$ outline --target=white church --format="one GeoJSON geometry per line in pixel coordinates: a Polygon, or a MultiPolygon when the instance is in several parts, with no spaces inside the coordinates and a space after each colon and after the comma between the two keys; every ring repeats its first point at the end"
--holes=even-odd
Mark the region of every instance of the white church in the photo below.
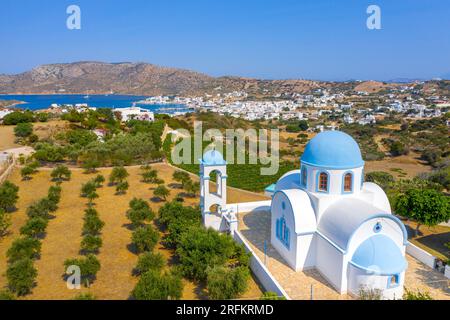
{"type": "MultiPolygon", "coordinates": [[[[271,244],[284,259],[286,264],[296,271],[300,271],[314,268],[340,293],[357,295],[362,290],[378,289],[385,299],[401,299],[406,267],[405,253],[407,242],[407,232],[402,222],[392,214],[388,199],[384,191],[376,184],[364,181],[364,164],[359,147],[355,140],[347,134],[339,131],[325,131],[317,135],[308,143],[302,156],[300,169],[289,172],[280,178],[277,183],[267,188],[266,193],[270,194],[271,230],[271,244]]],[[[200,162],[201,192],[201,208],[205,226],[218,230],[232,232],[237,229],[237,220],[234,214],[236,205],[227,204],[226,193],[226,163],[219,151],[211,150],[206,152],[200,162]],[[217,192],[209,192],[209,177],[211,172],[217,172],[217,192]],[[218,205],[217,213],[210,212],[210,207],[218,205]]]]}

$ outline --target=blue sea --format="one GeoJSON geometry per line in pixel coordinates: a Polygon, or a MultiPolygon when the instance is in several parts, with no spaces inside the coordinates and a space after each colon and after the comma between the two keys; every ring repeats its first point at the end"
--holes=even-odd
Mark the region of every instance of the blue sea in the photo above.
{"type": "MultiPolygon", "coordinates": [[[[0,95],[0,100],[17,100],[27,102],[23,104],[16,105],[15,108],[34,110],[48,109],[52,104],[56,104],[60,105],[67,104],[73,105],[78,104],[87,104],[91,107],[102,108],[116,108],[131,107],[135,102],[149,98],[145,96],[113,95],[91,95],[87,96],[83,95],[0,95]]],[[[171,114],[177,112],[184,112],[189,111],[185,105],[172,104],[160,105],[147,105],[137,104],[135,105],[152,111],[156,113],[162,113],[171,114]]]]}

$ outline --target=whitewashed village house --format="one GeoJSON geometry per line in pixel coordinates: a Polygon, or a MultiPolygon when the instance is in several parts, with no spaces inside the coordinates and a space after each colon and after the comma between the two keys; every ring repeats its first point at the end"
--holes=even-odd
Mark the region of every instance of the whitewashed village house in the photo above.
{"type": "MultiPolygon", "coordinates": [[[[403,285],[407,263],[405,257],[407,238],[406,230],[402,222],[392,214],[388,199],[384,191],[376,184],[364,181],[364,164],[358,144],[351,136],[339,131],[323,131],[309,142],[301,159],[301,168],[287,173],[279,179],[277,183],[267,188],[266,192],[271,195],[272,200],[268,202],[271,218],[271,244],[284,259],[286,264],[296,271],[300,271],[315,268],[339,293],[357,295],[362,290],[379,290],[385,299],[401,299],[403,294],[403,285]]],[[[226,163],[219,151],[211,150],[206,152],[200,161],[201,191],[201,207],[204,224],[217,230],[232,232],[237,229],[236,208],[240,204],[227,204],[226,193],[226,163]],[[212,193],[209,189],[210,172],[217,172],[217,192],[212,193]],[[211,209],[214,205],[219,206],[216,214],[211,209]]]]}
{"type": "Polygon", "coordinates": [[[145,121],[154,121],[155,117],[154,118],[154,113],[146,109],[138,107],[132,106],[134,107],[118,108],[113,109],[113,113],[120,113],[122,122],[123,121],[127,121],[133,119],[145,121]]]}

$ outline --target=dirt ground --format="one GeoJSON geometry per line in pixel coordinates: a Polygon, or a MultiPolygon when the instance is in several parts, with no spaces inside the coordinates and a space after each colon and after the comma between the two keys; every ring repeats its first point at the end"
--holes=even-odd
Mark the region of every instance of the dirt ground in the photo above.
{"type": "Polygon", "coordinates": [[[446,226],[439,225],[432,227],[421,225],[419,229],[419,234],[416,238],[415,231],[417,224],[416,222],[403,220],[403,223],[406,225],[408,233],[410,237],[409,241],[420,247],[438,258],[445,261],[450,260],[450,248],[445,247],[445,243],[450,243],[450,227],[446,226]]]}
{"type": "Polygon", "coordinates": [[[393,175],[396,179],[401,178],[412,178],[416,176],[420,173],[427,172],[431,171],[432,168],[424,163],[418,159],[418,155],[411,153],[408,155],[391,158],[387,157],[383,160],[377,161],[367,161],[365,164],[365,171],[366,173],[374,171],[382,171],[387,172],[393,175]]]}
{"type": "Polygon", "coordinates": [[[21,146],[15,143],[14,126],[8,126],[0,125],[0,151],[4,150],[21,146]]]}
{"type": "MultiPolygon", "coordinates": [[[[81,292],[90,292],[100,299],[128,299],[130,294],[138,279],[133,277],[131,273],[137,262],[137,256],[127,249],[131,241],[131,231],[125,226],[129,222],[125,215],[130,200],[134,197],[147,199],[156,212],[164,202],[151,202],[153,186],[140,182],[140,167],[128,167],[129,176],[128,180],[130,187],[126,195],[117,196],[113,187],[104,186],[98,190],[99,197],[96,201],[96,208],[105,224],[102,234],[103,245],[98,256],[101,263],[101,269],[97,275],[97,279],[89,289],[84,288],[76,291],[67,289],[66,284],[63,280],[63,262],[68,258],[77,257],[80,246],[82,225],[86,199],[80,197],[80,186],[95,175],[86,175],[79,169],[72,169],[72,180],[62,184],[62,199],[54,218],[49,223],[46,236],[42,242],[41,258],[34,263],[38,271],[37,285],[25,299],[71,299],[81,292]]],[[[10,178],[12,182],[20,186],[18,208],[12,215],[11,233],[0,241],[0,289],[6,285],[5,271],[7,266],[6,259],[6,251],[11,246],[11,242],[19,236],[20,227],[24,225],[27,219],[25,211],[30,204],[45,196],[50,185],[50,170],[42,168],[30,181],[21,181],[19,170],[15,170],[10,178]]],[[[241,191],[229,188],[228,192],[229,202],[254,201],[267,199],[263,196],[241,191]]],[[[185,280],[185,288],[182,299],[199,299],[204,298],[204,294],[199,286],[185,280]]],[[[152,166],[158,170],[159,176],[168,185],[173,182],[171,176],[175,169],[165,164],[156,164],[152,166]]],[[[258,299],[263,292],[253,278],[250,284],[249,290],[242,298],[251,298],[258,299]]],[[[159,250],[169,259],[174,254],[158,245],[159,250]]],[[[198,198],[185,200],[185,205],[193,205],[198,203],[198,198]]],[[[107,178],[112,169],[102,169],[98,171],[107,178]]],[[[173,199],[180,190],[171,189],[169,200],[173,199]]]]}
{"type": "MultiPolygon", "coordinates": [[[[68,127],[68,122],[60,120],[53,120],[44,123],[38,122],[33,124],[34,133],[41,139],[46,139],[52,137],[57,133],[64,129],[68,127]]],[[[15,126],[10,126],[0,125],[0,151],[8,149],[20,147],[20,145],[15,142],[16,138],[14,134],[14,130],[15,126]]]]}

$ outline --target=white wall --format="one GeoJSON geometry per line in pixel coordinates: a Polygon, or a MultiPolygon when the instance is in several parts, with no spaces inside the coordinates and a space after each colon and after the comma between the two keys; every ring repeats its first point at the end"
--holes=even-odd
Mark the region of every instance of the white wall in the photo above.
{"type": "Polygon", "coordinates": [[[445,270],[445,275],[449,280],[450,278],[450,265],[446,265],[445,270]]]}
{"type": "MultiPolygon", "coordinates": [[[[353,172],[353,193],[358,193],[361,189],[361,177],[363,173],[363,167],[347,170],[325,170],[321,168],[305,165],[307,169],[307,190],[311,192],[316,192],[316,188],[318,180],[317,177],[318,173],[323,171],[328,172],[329,176],[329,194],[342,195],[343,193],[343,178],[344,173],[349,172],[353,172]]],[[[350,193],[344,193],[345,194],[352,194],[350,193]]]]}
{"type": "Polygon", "coordinates": [[[342,287],[343,262],[343,256],[341,252],[320,236],[316,236],[316,267],[322,275],[337,291],[341,293],[345,293],[347,289],[342,287]]]}
{"type": "Polygon", "coordinates": [[[268,212],[270,212],[271,204],[271,200],[266,200],[268,201],[262,201],[252,202],[242,203],[226,204],[225,209],[230,210],[235,213],[259,212],[263,211],[268,212]]]}
{"type": "Polygon", "coordinates": [[[272,202],[271,217],[271,244],[284,259],[291,268],[297,271],[299,268],[297,264],[297,242],[298,238],[295,232],[295,223],[291,205],[289,200],[284,193],[277,193],[276,196],[280,198],[280,202],[275,200],[272,202]],[[284,212],[285,223],[289,230],[289,241],[290,245],[289,250],[276,236],[276,221],[282,217],[284,212]],[[282,211],[282,202],[286,203],[286,209],[282,211]]]}
{"type": "Polygon", "coordinates": [[[296,266],[296,271],[300,271],[306,269],[313,268],[316,263],[316,238],[319,237],[315,234],[307,234],[303,235],[298,235],[297,238],[296,266]]]}
{"type": "Polygon", "coordinates": [[[411,243],[407,243],[409,244],[406,247],[406,252],[412,256],[413,257],[425,264],[431,268],[435,268],[436,259],[435,257],[424,250],[411,243]]]}
{"type": "Polygon", "coordinates": [[[239,231],[236,231],[233,235],[235,241],[239,244],[243,244],[247,252],[251,253],[250,267],[254,274],[262,285],[266,291],[275,292],[279,296],[283,296],[287,299],[290,300],[289,296],[263,263],[251,248],[239,231]]]}
{"type": "Polygon", "coordinates": [[[348,286],[348,291],[352,296],[358,297],[361,289],[377,289],[381,291],[382,297],[384,299],[402,299],[403,293],[403,287],[405,272],[400,274],[399,285],[392,288],[388,288],[389,276],[382,276],[380,275],[368,274],[350,264],[348,266],[348,277],[349,281],[348,286]]]}

